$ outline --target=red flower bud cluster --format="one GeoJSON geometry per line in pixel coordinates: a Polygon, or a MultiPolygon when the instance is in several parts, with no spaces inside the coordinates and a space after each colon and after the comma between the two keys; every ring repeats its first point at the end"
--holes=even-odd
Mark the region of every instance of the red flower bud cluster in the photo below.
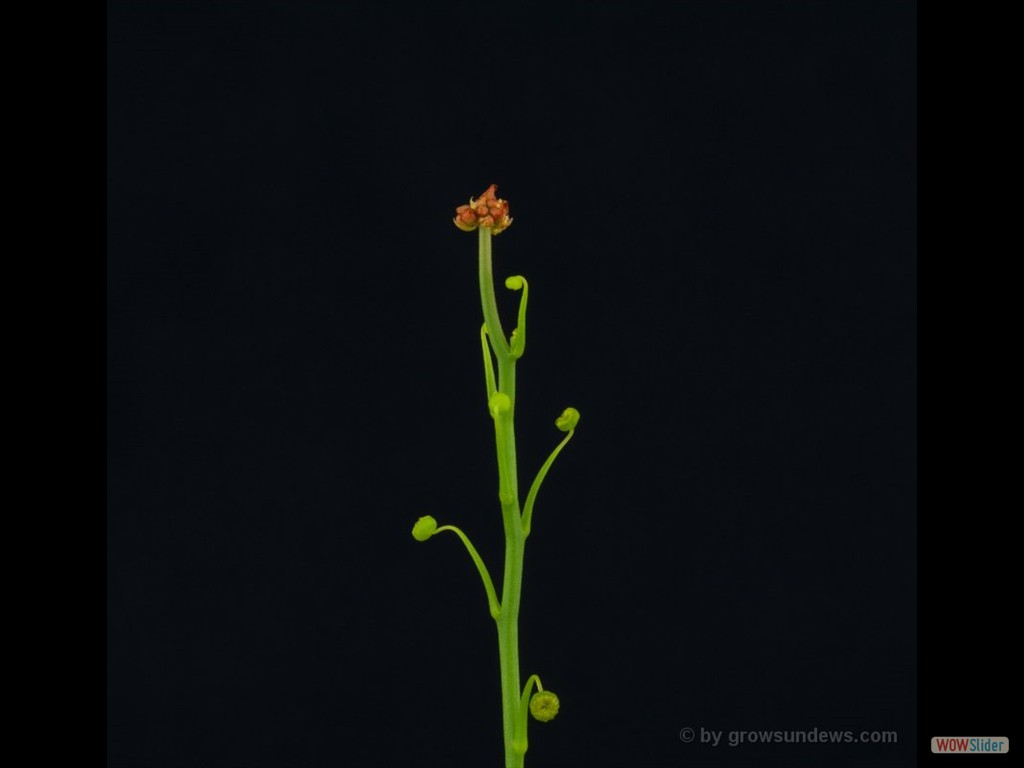
{"type": "Polygon", "coordinates": [[[507,229],[512,222],[512,218],[508,216],[509,206],[507,201],[496,197],[496,185],[492,184],[478,199],[470,198],[469,204],[456,207],[456,216],[453,220],[456,226],[463,231],[473,231],[479,227],[492,228],[492,234],[496,235],[507,229]]]}

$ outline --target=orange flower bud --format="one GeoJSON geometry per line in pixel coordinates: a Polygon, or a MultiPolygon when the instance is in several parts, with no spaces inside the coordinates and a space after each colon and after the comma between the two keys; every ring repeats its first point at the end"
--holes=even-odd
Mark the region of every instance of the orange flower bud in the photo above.
{"type": "Polygon", "coordinates": [[[463,205],[456,209],[456,216],[453,220],[456,226],[464,231],[474,231],[477,227],[477,222],[476,217],[469,205],[463,205]]]}
{"type": "Polygon", "coordinates": [[[471,198],[468,205],[458,206],[453,221],[458,228],[464,231],[472,231],[480,227],[490,228],[494,235],[501,233],[512,223],[512,218],[508,215],[509,205],[507,201],[496,197],[496,185],[492,184],[478,199],[471,198]]]}

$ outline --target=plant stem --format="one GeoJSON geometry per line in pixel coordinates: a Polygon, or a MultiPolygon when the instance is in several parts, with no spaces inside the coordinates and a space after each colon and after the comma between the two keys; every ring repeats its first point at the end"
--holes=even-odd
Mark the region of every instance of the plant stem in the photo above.
{"type": "Polygon", "coordinates": [[[521,694],[520,679],[518,635],[518,618],[523,567],[523,559],[525,539],[520,530],[519,536],[506,536],[506,556],[502,606],[497,622],[502,695],[504,744],[505,748],[505,765],[509,768],[522,768],[525,754],[516,751],[514,743],[521,694]]]}
{"type": "Polygon", "coordinates": [[[497,362],[497,390],[510,397],[511,407],[505,411],[494,415],[499,481],[499,498],[502,509],[506,546],[500,613],[496,620],[497,625],[502,698],[505,768],[523,768],[524,753],[517,751],[514,739],[521,695],[518,636],[518,621],[523,570],[525,538],[519,506],[514,425],[515,399],[515,360],[501,325],[494,290],[491,248],[492,233],[489,228],[479,227],[479,276],[482,308],[489,341],[497,362]]]}
{"type": "Polygon", "coordinates": [[[491,230],[482,226],[479,230],[479,284],[483,313],[490,340],[500,364],[503,355],[508,356],[509,348],[498,313],[494,289],[491,247],[491,230]]]}
{"type": "Polygon", "coordinates": [[[500,612],[500,606],[488,571],[479,553],[462,530],[455,526],[447,525],[436,528],[434,534],[449,531],[454,533],[461,539],[477,569],[483,583],[488,600],[489,609],[493,618],[497,619],[500,612]]]}

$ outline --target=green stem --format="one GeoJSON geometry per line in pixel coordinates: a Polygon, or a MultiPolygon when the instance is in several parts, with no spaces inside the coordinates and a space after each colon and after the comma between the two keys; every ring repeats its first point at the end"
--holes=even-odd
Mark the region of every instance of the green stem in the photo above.
{"type": "Polygon", "coordinates": [[[492,362],[491,351],[487,338],[487,329],[486,324],[481,326],[481,340],[484,363],[485,375],[485,379],[488,403],[497,390],[495,375],[492,362]]]}
{"type": "Polygon", "coordinates": [[[499,617],[501,608],[489,573],[481,557],[466,535],[457,526],[445,525],[436,529],[435,533],[450,531],[456,534],[462,540],[482,579],[487,596],[491,615],[495,620],[499,617]]]}
{"type": "Polygon", "coordinates": [[[499,480],[499,498],[502,509],[506,546],[500,613],[496,620],[498,637],[502,698],[505,768],[523,768],[524,753],[515,749],[516,722],[521,694],[518,636],[518,622],[524,558],[525,538],[519,506],[514,425],[515,397],[515,361],[499,319],[494,289],[490,229],[481,226],[479,230],[479,270],[481,301],[487,337],[494,352],[498,368],[497,391],[509,396],[510,407],[494,414],[499,480]]]}
{"type": "Polygon", "coordinates": [[[503,588],[503,605],[497,621],[502,696],[505,761],[506,768],[522,768],[524,755],[515,748],[516,727],[520,695],[520,676],[518,630],[518,619],[523,568],[523,560],[525,539],[520,530],[519,536],[507,537],[505,569],[503,588]]]}
{"type": "Polygon", "coordinates": [[[535,683],[538,691],[543,691],[543,686],[538,675],[531,675],[523,689],[516,718],[516,733],[514,743],[516,753],[525,754],[528,747],[527,731],[529,706],[532,689],[535,683]]]}
{"type": "Polygon", "coordinates": [[[509,354],[509,346],[503,331],[497,308],[494,287],[491,248],[491,229],[483,227],[479,227],[479,282],[483,314],[488,333],[491,343],[500,362],[501,358],[509,354]]]}
{"type": "Polygon", "coordinates": [[[555,459],[574,434],[574,430],[570,430],[549,456],[539,471],[528,493],[524,506],[522,525],[525,537],[529,535],[532,527],[532,517],[535,500],[540,487],[555,459]]]}
{"type": "Polygon", "coordinates": [[[517,359],[524,355],[526,339],[526,313],[529,289],[528,284],[524,277],[517,275],[506,279],[505,283],[506,287],[512,290],[522,290],[516,327],[510,339],[510,354],[517,359]]]}

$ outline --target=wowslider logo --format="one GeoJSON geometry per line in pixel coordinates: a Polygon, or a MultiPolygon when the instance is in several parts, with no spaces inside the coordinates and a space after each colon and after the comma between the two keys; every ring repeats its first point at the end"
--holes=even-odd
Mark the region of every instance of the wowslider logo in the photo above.
{"type": "Polygon", "coordinates": [[[968,754],[1003,754],[1008,753],[1009,749],[1008,737],[932,737],[931,742],[931,753],[968,754]]]}

